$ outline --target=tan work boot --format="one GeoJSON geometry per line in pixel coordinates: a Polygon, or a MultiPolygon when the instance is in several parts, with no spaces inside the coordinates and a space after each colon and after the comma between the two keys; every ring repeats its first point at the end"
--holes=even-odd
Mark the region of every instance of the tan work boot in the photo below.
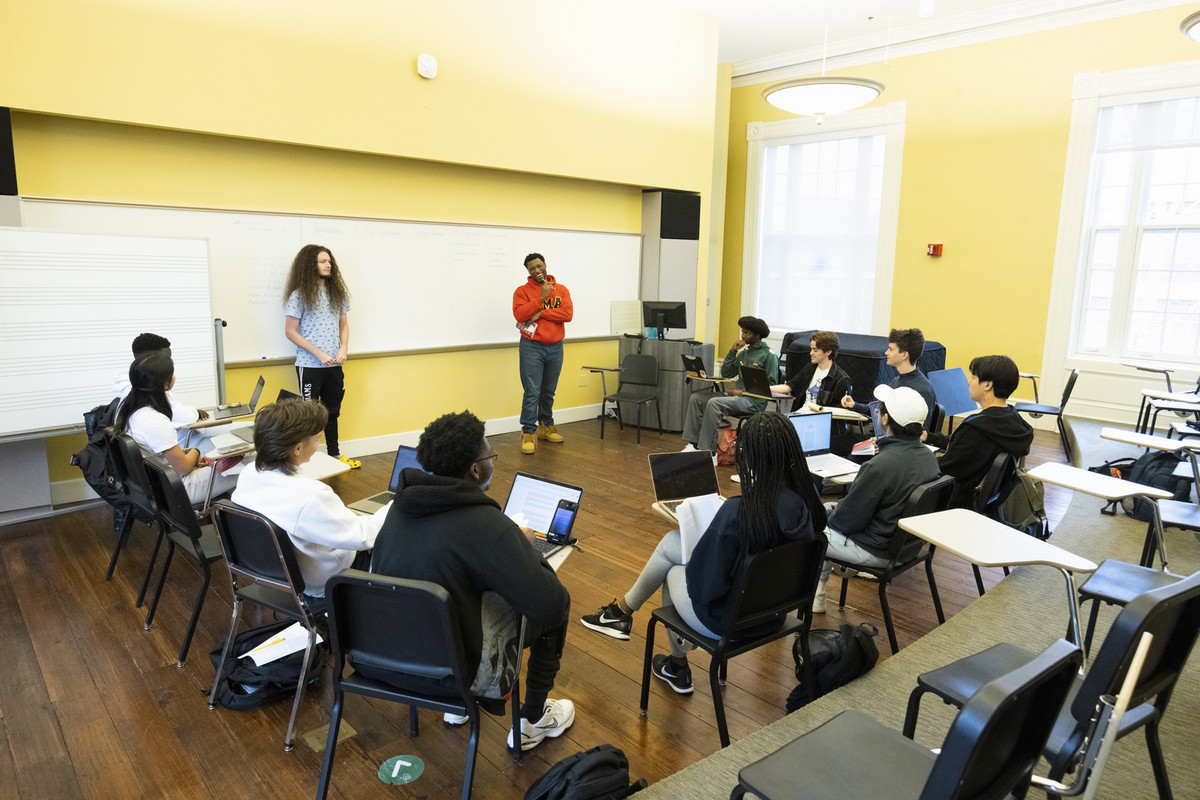
{"type": "Polygon", "coordinates": [[[564,437],[558,433],[556,425],[545,425],[539,424],[537,432],[537,438],[546,440],[555,443],[563,443],[564,437]]]}
{"type": "Polygon", "coordinates": [[[536,434],[522,434],[522,440],[521,449],[523,454],[532,454],[535,452],[536,444],[536,434]]]}

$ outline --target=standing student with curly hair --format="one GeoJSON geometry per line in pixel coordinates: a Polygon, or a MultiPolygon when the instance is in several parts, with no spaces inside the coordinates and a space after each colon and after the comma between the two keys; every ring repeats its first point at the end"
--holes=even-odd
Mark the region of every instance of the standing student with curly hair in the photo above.
{"type": "Polygon", "coordinates": [[[285,335],[296,347],[296,367],[301,396],[307,399],[319,400],[330,413],[324,432],[328,454],[355,468],[361,467],[361,462],[341,455],[338,437],[338,420],[345,391],[343,367],[348,354],[350,294],[332,252],[321,245],[310,244],[301,248],[294,258],[285,289],[285,335]]]}

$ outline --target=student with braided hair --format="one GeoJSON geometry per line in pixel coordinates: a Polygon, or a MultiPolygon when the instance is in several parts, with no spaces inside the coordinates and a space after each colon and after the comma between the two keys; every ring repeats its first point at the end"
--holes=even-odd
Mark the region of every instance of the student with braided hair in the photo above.
{"type": "MultiPolygon", "coordinates": [[[[787,419],[776,413],[759,413],[742,422],[737,441],[736,460],[743,493],[724,502],[684,565],[679,530],[670,531],[662,539],[629,592],[581,620],[585,627],[621,640],[629,640],[633,614],[661,587],[663,606],[673,605],[685,622],[700,633],[715,639],[737,579],[750,556],[788,540],[811,540],[825,529],[826,515],[813,484],[797,434],[787,419]]],[[[653,672],[677,693],[686,694],[693,692],[691,673],[686,656],[688,645],[670,637],[671,656],[655,655],[652,661],[653,672]]]]}

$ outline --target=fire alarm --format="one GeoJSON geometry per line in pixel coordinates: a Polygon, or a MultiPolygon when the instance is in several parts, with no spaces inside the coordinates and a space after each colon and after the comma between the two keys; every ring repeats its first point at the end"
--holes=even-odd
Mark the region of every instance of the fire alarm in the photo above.
{"type": "Polygon", "coordinates": [[[929,244],[927,247],[927,255],[935,257],[939,257],[942,256],[942,250],[943,246],[940,242],[936,244],[929,244]]]}
{"type": "Polygon", "coordinates": [[[437,76],[438,66],[436,59],[432,55],[426,54],[420,54],[417,60],[417,71],[420,76],[427,79],[432,79],[437,76]]]}

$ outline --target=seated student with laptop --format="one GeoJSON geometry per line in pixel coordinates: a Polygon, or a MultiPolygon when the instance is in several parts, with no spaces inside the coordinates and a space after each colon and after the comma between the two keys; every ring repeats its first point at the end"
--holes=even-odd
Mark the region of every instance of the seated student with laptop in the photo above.
{"type": "Polygon", "coordinates": [[[786,383],[770,387],[773,392],[794,396],[799,404],[811,402],[823,407],[840,405],[842,397],[846,396],[851,388],[850,378],[835,362],[839,341],[837,333],[828,331],[818,331],[810,338],[809,361],[786,383]]]}
{"type": "Polygon", "coordinates": [[[1032,427],[1006,402],[1020,381],[1019,371],[1012,359],[1004,355],[974,357],[969,366],[968,391],[971,399],[980,405],[981,411],[968,417],[948,436],[937,433],[922,433],[922,440],[946,450],[939,460],[941,473],[953,476],[956,481],[951,502],[952,507],[973,508],[977,488],[984,478],[997,454],[1005,451],[1018,460],[1029,453],[1034,434],[1032,427]]]}
{"type": "MultiPolygon", "coordinates": [[[[177,430],[197,422],[206,420],[209,415],[207,411],[179,402],[168,391],[166,395],[171,412],[170,421],[177,430]]],[[[132,342],[132,352],[135,361],[141,357],[159,351],[169,358],[172,358],[171,343],[166,338],[152,333],[141,333],[132,342]]],[[[130,393],[131,383],[127,371],[113,378],[113,394],[122,400],[130,393]]],[[[186,444],[186,430],[181,430],[178,435],[180,447],[186,444]]]]}
{"type": "MultiPolygon", "coordinates": [[[[633,614],[661,587],[662,605],[673,605],[687,624],[703,634],[715,639],[740,571],[750,555],[789,540],[811,540],[825,528],[826,515],[809,474],[797,434],[786,418],[776,413],[759,413],[742,422],[737,442],[736,461],[742,481],[742,494],[723,503],[691,553],[685,553],[678,529],[665,534],[629,592],[580,620],[585,627],[620,640],[629,640],[633,614]]],[[[671,655],[654,655],[651,671],[678,693],[689,694],[694,690],[687,660],[688,646],[669,636],[671,655]]]]}
{"type": "Polygon", "coordinates": [[[323,598],[327,579],[349,567],[366,570],[370,564],[371,551],[390,505],[369,516],[359,516],[346,507],[329,486],[321,481],[298,474],[299,467],[316,453],[327,419],[328,411],[318,401],[287,400],[265,406],[258,411],[254,428],[255,463],[243,470],[231,499],[236,503],[265,516],[285,531],[295,548],[297,561],[305,582],[305,594],[323,598]]]}

